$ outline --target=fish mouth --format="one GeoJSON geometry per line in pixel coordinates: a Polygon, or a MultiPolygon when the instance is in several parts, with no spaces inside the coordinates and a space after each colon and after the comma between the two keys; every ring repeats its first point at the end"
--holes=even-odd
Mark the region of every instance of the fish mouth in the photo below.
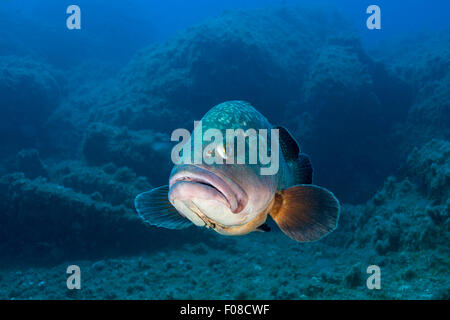
{"type": "Polygon", "coordinates": [[[242,211],[245,207],[248,201],[247,193],[237,184],[229,179],[227,181],[216,174],[206,169],[193,165],[181,165],[183,166],[178,166],[173,169],[169,183],[169,189],[177,183],[184,182],[202,185],[209,190],[215,191],[219,197],[224,199],[224,203],[229,207],[232,212],[236,214],[242,211]]]}

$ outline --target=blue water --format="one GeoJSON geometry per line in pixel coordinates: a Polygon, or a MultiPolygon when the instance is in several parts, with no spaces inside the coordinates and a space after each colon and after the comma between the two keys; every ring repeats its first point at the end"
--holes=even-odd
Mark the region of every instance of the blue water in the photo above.
{"type": "Polygon", "coordinates": [[[448,299],[450,183],[450,1],[314,1],[276,0],[181,1],[99,1],[4,0],[0,2],[0,251],[0,299],[171,299],[254,299],[448,299]],[[135,195],[167,183],[172,166],[170,133],[177,128],[192,129],[194,120],[199,120],[212,106],[227,100],[247,100],[274,125],[284,125],[298,142],[301,151],[309,154],[314,168],[314,183],[333,191],[343,207],[337,231],[316,243],[298,243],[286,237],[270,218],[271,232],[237,237],[218,236],[211,230],[194,227],[179,231],[150,227],[137,218],[134,206],[135,195]],[[71,291],[64,286],[67,265],[78,264],[88,280],[86,289],[71,291]],[[368,265],[379,265],[384,276],[382,289],[371,290],[365,286],[368,265]],[[69,30],[66,26],[67,6],[74,4],[81,8],[81,30],[69,30]],[[376,4],[381,10],[381,30],[368,30],[366,7],[376,4]],[[223,282],[223,290],[195,278],[198,273],[210,272],[223,282]],[[118,283],[109,289],[99,279],[118,283]],[[260,277],[259,270],[272,275],[269,280],[260,277]]]}
{"type": "MultiPolygon", "coordinates": [[[[406,4],[400,1],[376,1],[378,2],[352,0],[336,1],[328,0],[310,1],[286,0],[280,1],[270,0],[218,1],[212,2],[204,0],[190,1],[175,0],[165,1],[163,5],[158,1],[134,1],[126,4],[112,3],[106,5],[100,0],[89,1],[81,0],[76,3],[83,8],[83,31],[73,33],[64,28],[66,19],[65,10],[72,2],[63,0],[59,2],[31,0],[3,1],[0,10],[9,20],[13,20],[15,25],[1,28],[23,33],[23,39],[32,47],[41,49],[49,46],[52,50],[48,54],[65,56],[77,51],[76,47],[81,48],[93,41],[100,41],[110,50],[102,50],[98,48],[85,55],[106,59],[128,59],[139,49],[155,41],[162,41],[178,32],[212,17],[219,15],[227,10],[249,9],[261,7],[303,4],[323,7],[326,10],[337,10],[350,20],[355,28],[360,32],[362,41],[368,44],[403,35],[442,30],[449,27],[448,14],[450,4],[443,0],[434,1],[416,0],[410,1],[406,4]],[[378,4],[382,9],[382,29],[372,33],[366,28],[365,21],[367,17],[365,13],[367,7],[372,4],[378,4]],[[44,29],[35,40],[31,29],[35,26],[44,29]],[[79,40],[80,33],[87,38],[79,40]],[[30,34],[27,38],[27,29],[30,34]]],[[[81,59],[87,56],[77,55],[81,59]]]]}

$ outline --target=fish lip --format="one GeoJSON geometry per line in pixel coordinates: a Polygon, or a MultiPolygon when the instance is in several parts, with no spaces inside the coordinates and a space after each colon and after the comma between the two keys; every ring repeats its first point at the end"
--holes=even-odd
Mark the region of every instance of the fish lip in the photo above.
{"type": "Polygon", "coordinates": [[[223,195],[226,200],[231,211],[236,214],[242,211],[245,207],[248,201],[247,194],[239,185],[232,181],[228,182],[217,174],[204,168],[194,165],[182,165],[174,168],[169,181],[169,189],[176,183],[182,181],[188,181],[202,183],[208,185],[216,190],[223,195]]]}

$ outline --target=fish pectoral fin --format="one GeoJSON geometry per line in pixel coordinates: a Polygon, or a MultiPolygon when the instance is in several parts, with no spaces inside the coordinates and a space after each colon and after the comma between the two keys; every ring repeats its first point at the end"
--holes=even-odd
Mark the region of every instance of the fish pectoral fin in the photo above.
{"type": "Polygon", "coordinates": [[[193,225],[190,221],[181,215],[170,202],[168,199],[169,186],[165,185],[140,194],[135,199],[135,207],[138,214],[145,223],[155,226],[170,229],[183,229],[193,225]]]}
{"type": "Polygon", "coordinates": [[[315,185],[297,185],[276,193],[275,197],[275,202],[271,210],[270,214],[280,228],[286,235],[295,240],[302,242],[314,241],[318,240],[332,231],[336,228],[340,212],[340,205],[337,199],[330,191],[315,185]]]}

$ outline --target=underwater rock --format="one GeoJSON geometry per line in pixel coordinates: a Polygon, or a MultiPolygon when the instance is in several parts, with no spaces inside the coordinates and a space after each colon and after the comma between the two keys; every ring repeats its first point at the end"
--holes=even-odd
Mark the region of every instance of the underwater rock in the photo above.
{"type": "Polygon", "coordinates": [[[179,233],[175,240],[170,233],[160,229],[150,228],[143,223],[131,209],[124,205],[112,205],[106,202],[93,200],[90,196],[75,191],[57,184],[48,182],[43,177],[32,180],[25,178],[21,172],[0,177],[0,257],[7,263],[33,261],[34,265],[44,263],[52,263],[66,259],[74,260],[79,257],[88,258],[95,258],[106,254],[135,253],[141,250],[152,250],[178,242],[198,241],[199,237],[189,233],[189,231],[179,233]]]}
{"type": "MultiPolygon", "coordinates": [[[[88,129],[83,144],[83,154],[88,163],[92,165],[101,165],[112,163],[118,166],[130,167],[136,174],[145,176],[155,185],[167,182],[172,163],[170,159],[171,147],[170,142],[165,135],[152,132],[148,130],[142,131],[133,131],[126,128],[120,128],[99,123],[93,123],[88,129]]],[[[116,173],[120,179],[125,179],[126,171],[116,173]]]]}
{"type": "Polygon", "coordinates": [[[297,99],[307,70],[316,50],[326,43],[327,37],[350,30],[336,12],[299,7],[293,7],[229,12],[191,28],[160,44],[153,45],[141,51],[120,74],[117,85],[110,93],[110,97],[102,101],[100,105],[94,107],[90,117],[95,121],[127,127],[134,130],[147,129],[166,132],[170,128],[179,127],[192,119],[196,119],[213,105],[231,99],[241,99],[251,101],[262,112],[268,112],[281,107],[291,100],[297,99]]]}
{"type": "Polygon", "coordinates": [[[60,97],[60,87],[54,70],[47,65],[35,61],[29,58],[7,57],[0,57],[0,95],[1,99],[0,118],[1,135],[5,138],[0,150],[1,153],[10,152],[16,152],[21,148],[33,146],[39,142],[38,134],[42,128],[44,123],[51,113],[57,107],[60,97]]]}
{"type": "Polygon", "coordinates": [[[92,264],[92,268],[97,271],[100,271],[104,269],[106,265],[106,264],[104,260],[99,260],[101,261],[98,261],[92,264]]]}
{"type": "Polygon", "coordinates": [[[450,53],[449,49],[450,43],[450,36],[448,32],[425,34],[419,36],[411,37],[393,45],[389,45],[384,48],[385,59],[390,61],[391,69],[413,88],[413,104],[409,110],[407,122],[404,127],[398,129],[405,141],[406,152],[410,152],[412,148],[418,144],[422,144],[434,138],[450,140],[450,53]]]}
{"type": "Polygon", "coordinates": [[[352,267],[344,277],[344,283],[347,287],[352,288],[354,288],[362,285],[364,282],[362,270],[362,265],[358,264],[352,267]]]}
{"type": "Polygon", "coordinates": [[[397,251],[436,249],[443,250],[447,247],[450,236],[449,205],[448,197],[449,187],[449,142],[440,140],[432,140],[421,148],[417,148],[408,156],[406,175],[402,180],[391,177],[387,179],[383,187],[365,206],[363,213],[356,216],[357,220],[353,233],[354,245],[362,247],[371,242],[378,254],[383,255],[397,251]]]}
{"type": "Polygon", "coordinates": [[[448,199],[445,205],[446,206],[437,206],[427,207],[426,212],[431,219],[436,225],[440,225],[448,222],[448,220],[450,217],[450,199],[448,199]]]}
{"type": "Polygon", "coordinates": [[[442,203],[450,199],[450,142],[448,141],[434,139],[418,149],[417,146],[410,154],[407,161],[407,172],[410,177],[418,181],[426,193],[429,198],[434,200],[438,203],[442,203]]]}
{"type": "Polygon", "coordinates": [[[13,160],[7,163],[7,167],[8,171],[13,172],[23,172],[26,177],[32,179],[36,178],[40,176],[44,177],[47,176],[47,171],[46,167],[41,160],[39,153],[36,149],[23,149],[17,153],[13,160]]]}
{"type": "Polygon", "coordinates": [[[126,214],[126,209],[122,206],[114,207],[94,201],[88,196],[77,193],[70,189],[52,183],[48,183],[43,179],[29,180],[19,173],[3,176],[0,181],[1,196],[0,200],[2,228],[0,234],[2,241],[2,254],[27,254],[23,250],[29,250],[37,256],[43,254],[49,258],[59,244],[70,248],[78,238],[79,249],[74,251],[86,253],[95,248],[90,248],[95,242],[93,238],[100,236],[101,230],[107,228],[107,221],[101,221],[107,217],[111,219],[116,219],[126,214]],[[16,247],[22,245],[23,249],[18,252],[14,252],[16,247]],[[82,235],[86,237],[83,241],[78,237],[82,235]]]}
{"type": "Polygon", "coordinates": [[[83,63],[75,65],[64,73],[64,77],[63,98],[59,104],[57,109],[51,114],[45,123],[46,129],[42,134],[42,145],[40,149],[43,155],[60,158],[80,158],[79,151],[87,128],[92,121],[89,117],[90,110],[94,105],[101,104],[107,94],[108,90],[112,90],[115,83],[115,78],[116,74],[121,67],[116,64],[96,61],[87,61],[83,63]]]}
{"type": "MultiPolygon", "coordinates": [[[[275,8],[271,9],[229,12],[190,29],[162,43],[155,44],[143,50],[115,77],[113,70],[118,71],[118,67],[85,64],[71,70],[67,79],[67,95],[61,105],[51,116],[47,125],[52,135],[46,136],[46,148],[51,150],[53,155],[75,157],[81,142],[93,132],[86,129],[91,123],[99,122],[134,131],[145,130],[168,133],[176,128],[192,128],[193,122],[212,106],[220,102],[232,99],[242,99],[251,101],[264,113],[280,107],[292,100],[297,100],[301,94],[300,89],[315,51],[326,42],[326,37],[347,31],[348,27],[337,14],[315,9],[303,8],[275,8]],[[98,74],[104,74],[112,76],[102,79],[98,74]]],[[[139,174],[145,174],[141,167],[121,162],[119,166],[129,166],[139,174]]],[[[281,122],[284,114],[276,113],[275,120],[281,122]]],[[[166,134],[165,140],[170,141],[166,134]]]]}
{"type": "Polygon", "coordinates": [[[411,96],[407,85],[393,74],[388,72],[384,65],[373,60],[366,54],[357,38],[340,36],[329,39],[328,43],[319,49],[308,71],[307,78],[302,89],[302,99],[295,103],[290,104],[286,113],[291,114],[289,125],[298,138],[303,149],[311,155],[314,166],[321,169],[315,171],[316,183],[325,185],[336,192],[338,198],[347,202],[360,203],[368,199],[382,184],[386,176],[395,170],[402,155],[398,149],[398,139],[392,135],[395,125],[406,118],[411,96]],[[349,180],[358,182],[358,188],[353,184],[348,184],[349,180]],[[366,170],[367,166],[376,170],[366,170]],[[383,156],[389,153],[389,157],[383,156]]]}
{"type": "MultiPolygon", "coordinates": [[[[408,115],[408,125],[404,134],[409,136],[409,145],[413,145],[418,142],[420,143],[432,138],[450,139],[450,72],[446,76],[439,80],[435,80],[433,84],[428,83],[421,88],[417,97],[416,102],[411,108],[408,115]]],[[[450,64],[447,68],[450,68],[450,64]]]]}
{"type": "Polygon", "coordinates": [[[77,192],[87,195],[91,195],[94,200],[103,201],[112,205],[123,205],[131,210],[134,210],[134,199],[137,194],[152,188],[150,184],[146,178],[141,176],[139,177],[130,169],[126,167],[118,168],[115,167],[111,168],[111,164],[108,164],[104,167],[87,167],[76,161],[66,161],[54,165],[52,169],[51,180],[65,187],[70,188],[77,192]]]}

